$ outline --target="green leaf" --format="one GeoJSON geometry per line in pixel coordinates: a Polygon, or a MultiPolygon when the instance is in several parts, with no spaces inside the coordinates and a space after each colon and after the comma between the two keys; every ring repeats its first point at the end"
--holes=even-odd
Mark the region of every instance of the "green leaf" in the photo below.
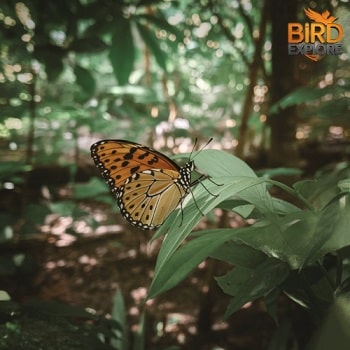
{"type": "Polygon", "coordinates": [[[300,269],[309,257],[310,250],[314,243],[316,234],[315,230],[318,220],[318,216],[310,212],[300,210],[299,212],[290,213],[284,217],[274,221],[259,222],[252,226],[245,232],[239,235],[241,241],[250,246],[265,253],[271,257],[277,258],[289,264],[292,269],[300,269]]]}
{"type": "Polygon", "coordinates": [[[81,86],[82,88],[87,94],[90,98],[94,93],[96,88],[96,83],[94,78],[90,71],[85,68],[75,64],[74,69],[74,73],[76,77],[76,80],[77,84],[81,86]]]}
{"type": "Polygon", "coordinates": [[[281,291],[280,288],[274,288],[273,290],[266,295],[265,294],[264,300],[267,311],[276,323],[277,325],[278,321],[277,313],[278,309],[278,302],[281,291]]]}
{"type": "Polygon", "coordinates": [[[7,301],[11,300],[10,296],[6,291],[2,290],[0,290],[0,299],[1,303],[3,301],[7,301]]]}
{"type": "Polygon", "coordinates": [[[161,50],[160,45],[160,40],[156,39],[155,35],[154,34],[147,26],[148,25],[143,25],[140,23],[136,23],[139,33],[146,45],[152,53],[156,60],[159,66],[165,71],[167,71],[167,64],[166,62],[167,58],[165,53],[161,50]]]}
{"type": "MultiPolygon", "coordinates": [[[[216,207],[222,202],[228,199],[238,198],[254,205],[257,209],[271,218],[274,216],[271,198],[267,191],[264,182],[266,180],[257,178],[253,171],[242,161],[224,152],[212,151],[209,150],[198,153],[194,156],[196,160],[196,164],[202,164],[206,166],[205,170],[210,170],[209,164],[213,161],[218,165],[217,174],[221,175],[225,173],[226,177],[213,177],[212,181],[204,180],[201,185],[196,186],[192,192],[196,202],[192,200],[191,196],[187,196],[182,205],[182,210],[178,209],[171,214],[152,239],[154,239],[164,232],[168,230],[159,253],[155,269],[155,273],[151,288],[150,287],[149,297],[155,295],[161,289],[164,282],[164,275],[168,275],[169,266],[174,266],[171,262],[172,256],[177,250],[196,224],[200,221],[202,214],[206,214],[216,207]],[[249,175],[251,176],[226,176],[231,172],[235,173],[249,175]]],[[[189,265],[184,265],[181,277],[202,258],[209,252],[204,249],[199,256],[192,260],[189,265]]],[[[185,250],[177,254],[184,254],[189,251],[185,250]]],[[[170,281],[173,284],[177,282],[170,281]]]]}
{"type": "Polygon", "coordinates": [[[284,263],[276,259],[267,258],[264,262],[252,269],[238,266],[224,276],[216,278],[220,286],[226,294],[234,296],[225,313],[226,318],[235,312],[246,303],[268,294],[279,285],[288,277],[289,271],[288,266],[284,263]]]}
{"type": "Polygon", "coordinates": [[[330,176],[325,176],[321,178],[314,180],[304,180],[297,182],[293,185],[293,188],[304,197],[317,208],[321,209],[331,201],[340,191],[337,185],[338,180],[334,177],[330,176]]]}
{"type": "Polygon", "coordinates": [[[111,62],[113,69],[114,74],[116,78],[120,85],[127,85],[129,77],[133,69],[135,58],[135,48],[132,34],[131,29],[131,21],[126,19],[122,17],[117,17],[116,22],[115,29],[112,35],[112,41],[109,53],[109,58],[111,62]]]}
{"type": "MultiPolygon", "coordinates": [[[[262,209],[266,203],[261,202],[260,192],[263,180],[255,178],[245,177],[221,177],[213,179],[223,186],[219,186],[207,180],[205,183],[206,190],[199,185],[193,190],[193,195],[196,200],[197,206],[188,195],[183,204],[184,211],[176,210],[166,221],[158,231],[153,239],[158,236],[166,230],[169,230],[165,237],[159,253],[155,269],[155,273],[151,288],[150,287],[149,297],[155,295],[162,287],[164,280],[163,276],[168,274],[169,269],[174,268],[174,264],[171,262],[176,251],[184,240],[189,234],[194,226],[198,223],[202,216],[197,207],[198,206],[204,214],[216,207],[219,203],[228,198],[238,194],[244,198],[243,192],[247,192],[249,197],[253,197],[254,189],[256,194],[255,198],[262,209]],[[215,193],[215,197],[207,193],[215,193]]],[[[184,265],[182,272],[183,275],[204,256],[209,253],[205,247],[195,259],[190,261],[191,267],[184,265]]],[[[190,253],[187,249],[177,254],[190,253]]],[[[211,240],[210,236],[202,240],[206,239],[211,240]]],[[[192,244],[197,244],[195,240],[192,244]]],[[[214,240],[211,244],[215,245],[214,240]]],[[[238,231],[234,233],[238,235],[238,231]]],[[[174,283],[173,281],[168,283],[174,283]]]]}
{"type": "Polygon", "coordinates": [[[348,178],[346,179],[340,180],[338,183],[338,185],[339,189],[343,192],[350,192],[350,179],[348,178]]]}
{"type": "Polygon", "coordinates": [[[242,176],[257,177],[254,171],[243,161],[237,157],[229,153],[217,150],[208,149],[200,152],[195,152],[192,157],[194,159],[196,167],[202,172],[208,175],[213,177],[228,176],[242,176]]]}
{"type": "Polygon", "coordinates": [[[161,269],[157,269],[151,285],[148,292],[148,298],[152,298],[161,293],[175,286],[191,272],[196,267],[220,246],[235,235],[240,230],[226,229],[201,231],[201,236],[193,239],[188,242],[172,254],[169,257],[161,269]]]}
{"type": "MultiPolygon", "coordinates": [[[[253,248],[244,244],[239,240],[234,240],[235,236],[233,234],[231,241],[228,241],[223,244],[209,256],[213,258],[227,262],[232,265],[237,265],[242,267],[253,268],[261,263],[266,259],[266,255],[260,251],[253,248]]],[[[235,229],[235,233],[238,234],[240,229],[235,229]]],[[[247,228],[243,228],[245,233],[247,228]]]]}
{"type": "Polygon", "coordinates": [[[290,213],[297,212],[301,211],[300,210],[298,207],[291,203],[290,203],[278,198],[272,198],[272,199],[274,210],[278,215],[286,215],[290,213]]]}
{"type": "Polygon", "coordinates": [[[328,253],[333,252],[345,247],[350,246],[350,237],[349,233],[350,221],[350,194],[345,194],[326,207],[324,209],[321,213],[319,224],[318,226],[319,230],[317,237],[317,243],[310,252],[310,259],[313,260],[328,253]]]}
{"type": "Polygon", "coordinates": [[[121,350],[125,350],[129,349],[128,330],[125,305],[122,293],[118,290],[115,294],[113,302],[112,313],[111,312],[112,319],[120,325],[120,329],[116,330],[116,338],[112,338],[112,344],[116,349],[121,350]]]}
{"type": "MultiPolygon", "coordinates": [[[[214,179],[217,177],[223,176],[246,177],[258,179],[254,171],[243,161],[237,157],[226,152],[215,150],[205,150],[195,153],[193,156],[196,166],[202,172],[210,176],[214,179]]],[[[270,195],[266,190],[266,186],[263,180],[259,179],[260,185],[250,187],[249,184],[244,191],[238,191],[235,195],[235,199],[244,199],[245,202],[252,203],[263,213],[267,212],[272,213],[273,207],[272,199],[270,195]]],[[[215,180],[216,184],[220,184],[220,181],[215,180]]],[[[247,210],[244,214],[247,215],[247,210]]]]}
{"type": "Polygon", "coordinates": [[[145,319],[146,319],[145,314],[145,310],[143,310],[140,316],[140,318],[137,330],[135,333],[133,348],[133,350],[144,350],[145,348],[145,335],[146,329],[145,324],[146,326],[145,319]]]}

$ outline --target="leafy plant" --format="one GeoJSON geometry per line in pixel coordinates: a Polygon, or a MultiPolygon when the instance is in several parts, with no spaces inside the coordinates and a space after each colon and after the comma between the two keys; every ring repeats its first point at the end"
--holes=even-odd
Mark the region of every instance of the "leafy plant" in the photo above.
{"type": "Polygon", "coordinates": [[[148,298],[152,298],[176,285],[201,262],[209,257],[226,262],[231,268],[227,274],[215,278],[224,293],[232,297],[224,317],[229,317],[246,303],[259,298],[264,298],[267,309],[272,317],[276,319],[277,296],[282,292],[299,304],[308,309],[314,318],[320,320],[331,303],[340,295],[349,292],[350,273],[347,248],[350,244],[348,229],[350,222],[349,186],[350,182],[348,169],[318,179],[296,182],[292,188],[276,181],[257,177],[249,166],[237,158],[222,151],[206,150],[198,154],[195,159],[197,167],[212,177],[196,187],[193,191],[193,196],[197,204],[188,195],[183,206],[183,211],[178,210],[174,212],[157,232],[154,238],[167,231],[158,256],[153,280],[148,292],[148,298]],[[205,215],[217,207],[237,213],[253,222],[248,226],[237,228],[225,228],[211,229],[191,232],[203,216],[198,210],[197,205],[205,215]],[[294,196],[297,205],[272,197],[267,190],[270,186],[275,186],[294,196]]]}

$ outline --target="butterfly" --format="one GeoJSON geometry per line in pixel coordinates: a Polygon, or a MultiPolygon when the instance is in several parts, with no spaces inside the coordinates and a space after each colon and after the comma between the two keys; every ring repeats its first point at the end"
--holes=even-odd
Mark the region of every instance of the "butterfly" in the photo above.
{"type": "Polygon", "coordinates": [[[183,200],[193,187],[207,176],[202,175],[191,183],[191,174],[194,169],[194,161],[190,160],[181,167],[165,155],[153,149],[134,142],[123,140],[102,140],[91,145],[91,156],[105,181],[116,198],[122,216],[132,224],[143,229],[153,229],[158,228],[183,200]]]}

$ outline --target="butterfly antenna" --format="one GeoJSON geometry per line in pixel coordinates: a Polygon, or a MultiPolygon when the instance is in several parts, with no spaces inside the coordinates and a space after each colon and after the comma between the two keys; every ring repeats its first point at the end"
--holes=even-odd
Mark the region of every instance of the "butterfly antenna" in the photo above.
{"type": "Polygon", "coordinates": [[[198,140],[197,137],[196,137],[194,141],[194,144],[191,151],[189,156],[189,160],[193,159],[192,158],[192,155],[194,151],[198,140]]]}
{"type": "Polygon", "coordinates": [[[205,145],[204,144],[192,158],[192,155],[193,153],[197,144],[198,139],[196,138],[195,137],[194,145],[190,154],[189,159],[192,160],[205,148],[207,147],[210,142],[212,142],[213,138],[211,138],[207,141],[205,145]]]}

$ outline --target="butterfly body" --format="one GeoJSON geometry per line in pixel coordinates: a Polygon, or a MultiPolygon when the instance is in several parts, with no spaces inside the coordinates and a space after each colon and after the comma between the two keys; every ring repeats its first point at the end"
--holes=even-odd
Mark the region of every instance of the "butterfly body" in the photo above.
{"type": "Polygon", "coordinates": [[[132,224],[144,229],[153,229],[159,227],[167,217],[181,202],[185,196],[189,193],[191,186],[195,185],[197,181],[191,183],[191,173],[194,168],[194,164],[191,160],[181,167],[160,152],[133,142],[122,140],[103,140],[91,145],[91,155],[97,167],[116,198],[122,215],[132,224]]]}

